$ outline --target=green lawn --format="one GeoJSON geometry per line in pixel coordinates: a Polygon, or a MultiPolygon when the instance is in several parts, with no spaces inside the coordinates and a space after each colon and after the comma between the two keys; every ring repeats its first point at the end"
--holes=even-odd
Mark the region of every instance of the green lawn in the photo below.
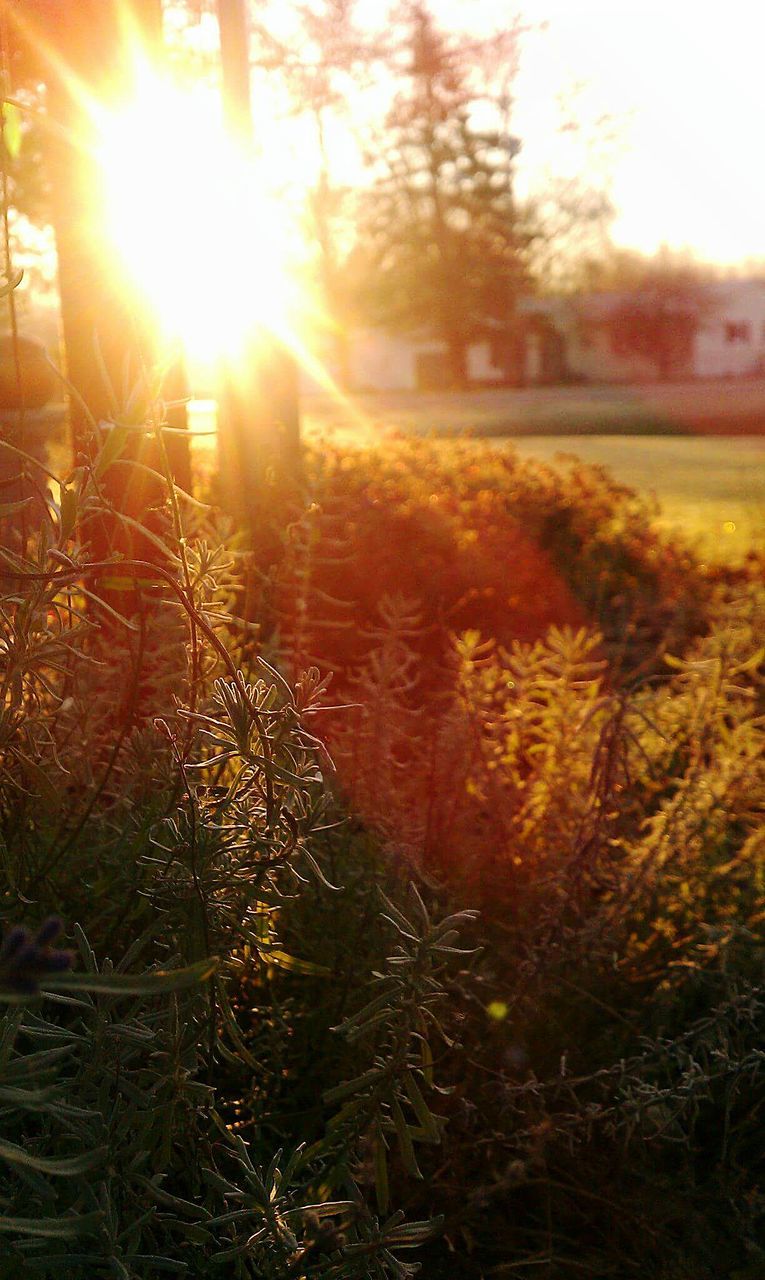
{"type": "Polygon", "coordinates": [[[511,442],[523,457],[533,457],[565,466],[564,454],[574,454],[586,462],[607,466],[616,478],[640,491],[655,493],[661,507],[661,520],[665,526],[678,528],[697,542],[704,555],[726,558],[745,552],[750,545],[765,546],[765,437],[665,437],[593,436],[568,436],[527,438],[511,442]]]}
{"type": "MultiPolygon", "coordinates": [[[[627,403],[631,389],[563,389],[540,392],[479,392],[464,396],[359,397],[331,411],[326,401],[306,400],[303,416],[306,435],[325,430],[354,444],[377,441],[393,428],[436,433],[437,422],[445,422],[450,435],[474,429],[478,435],[488,434],[497,445],[511,444],[522,455],[566,466],[564,455],[576,455],[584,461],[607,466],[617,479],[643,492],[654,492],[660,503],[662,524],[678,528],[697,542],[704,556],[720,558],[736,557],[752,545],[765,546],[765,435],[643,434],[628,434],[630,416],[615,421],[616,406],[627,403]],[[533,417],[544,413],[546,405],[562,415],[565,433],[536,434],[529,428],[533,417]],[[499,431],[499,424],[508,405],[525,416],[526,430],[499,431]],[[607,434],[592,434],[593,425],[604,427],[607,412],[610,429],[607,434]],[[597,411],[600,416],[586,419],[584,410],[597,411]]],[[[684,405],[686,414],[706,399],[718,413],[729,388],[702,386],[649,389],[651,396],[684,405]]],[[[215,431],[209,401],[196,403],[190,419],[194,431],[215,431]]],[[[213,436],[201,435],[195,452],[199,468],[207,472],[214,463],[213,436]]],[[[753,404],[759,383],[733,387],[728,407],[753,404]]]]}

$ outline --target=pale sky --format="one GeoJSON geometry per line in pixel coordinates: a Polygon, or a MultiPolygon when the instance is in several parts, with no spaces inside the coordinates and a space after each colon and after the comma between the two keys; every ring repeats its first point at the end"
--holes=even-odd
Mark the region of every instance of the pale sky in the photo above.
{"type": "MultiPolygon", "coordinates": [[[[689,249],[704,260],[733,264],[752,257],[765,258],[765,175],[762,170],[763,86],[765,82],[765,3],[761,0],[430,0],[430,7],[443,27],[481,36],[511,23],[518,11],[530,26],[540,28],[525,35],[517,84],[514,127],[523,144],[519,172],[520,191],[542,180],[546,171],[597,169],[608,178],[617,216],[611,231],[615,242],[651,253],[663,243],[677,249],[689,249]],[[582,123],[579,145],[571,134],[561,141],[559,95],[568,93],[578,85],[575,110],[582,123]],[[611,145],[594,123],[603,115],[611,118],[611,145]]],[[[379,0],[359,0],[361,13],[373,26],[383,11],[379,0]]]]}
{"type": "MultiPolygon", "coordinates": [[[[557,92],[575,83],[581,84],[580,105],[586,124],[605,112],[613,116],[618,142],[610,148],[611,193],[618,212],[612,236],[619,243],[650,252],[664,242],[675,248],[689,248],[702,258],[730,263],[765,255],[765,181],[762,142],[765,41],[765,5],[752,0],[527,0],[522,10],[530,22],[548,21],[545,30],[527,37],[517,87],[516,127],[524,143],[524,162],[532,171],[544,169],[545,159],[556,154],[554,105],[557,92]]],[[[481,27],[500,24],[511,10],[502,0],[439,0],[439,11],[463,27],[469,22],[481,27]]]]}
{"type": "MultiPolygon", "coordinates": [[[[617,212],[611,231],[614,242],[650,253],[662,245],[689,250],[702,259],[733,265],[752,258],[765,259],[765,190],[761,138],[765,76],[765,0],[429,0],[440,25],[469,35],[482,35],[511,24],[518,10],[532,29],[524,37],[515,94],[514,128],[522,143],[517,182],[520,194],[543,185],[546,173],[579,173],[606,184],[617,212]],[[561,96],[572,101],[572,116],[581,122],[581,132],[561,135],[561,96]]],[[[286,182],[318,160],[312,125],[298,122],[292,146],[288,131],[271,131],[268,166],[286,182]]],[[[353,182],[360,172],[357,146],[348,132],[348,122],[363,121],[364,103],[360,98],[328,138],[337,180],[353,182]]],[[[375,27],[385,20],[386,0],[358,0],[361,24],[375,27]]],[[[370,101],[378,113],[387,98],[372,91],[370,101]]]]}

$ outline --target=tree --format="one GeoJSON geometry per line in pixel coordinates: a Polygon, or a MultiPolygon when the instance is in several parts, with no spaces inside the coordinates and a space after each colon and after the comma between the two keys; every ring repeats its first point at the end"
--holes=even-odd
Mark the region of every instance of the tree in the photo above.
{"type": "Polygon", "coordinates": [[[346,182],[340,185],[333,179],[332,148],[328,135],[331,125],[341,119],[349,130],[349,93],[365,84],[387,51],[384,41],[374,32],[360,31],[355,23],[354,0],[329,0],[323,9],[302,9],[302,26],[309,55],[289,75],[289,89],[298,110],[309,113],[314,127],[319,168],[315,180],[307,193],[306,231],[314,249],[314,281],[320,301],[324,327],[333,347],[335,372],[342,386],[351,385],[349,331],[353,317],[353,300],[345,265],[349,232],[352,224],[353,193],[346,182]]]}
{"type": "Polygon", "coordinates": [[[162,0],[132,0],[128,6],[113,0],[79,0],[76,7],[58,5],[52,0],[34,0],[30,5],[6,4],[28,72],[45,81],[49,120],[45,151],[51,215],[56,234],[62,317],[69,379],[79,395],[70,408],[76,441],[81,439],[87,424],[81,400],[96,419],[111,417],[112,408],[108,382],[120,388],[128,355],[135,369],[150,356],[152,337],[128,284],[109,259],[103,236],[103,187],[94,145],[94,123],[89,103],[107,104],[126,92],[131,76],[130,50],[125,39],[126,20],[149,48],[156,48],[161,40],[162,0]],[[99,342],[106,380],[94,359],[94,341],[99,342]]]}
{"type": "Polygon", "coordinates": [[[709,305],[702,275],[690,266],[677,264],[660,257],[647,265],[637,280],[632,292],[624,296],[611,313],[609,324],[614,352],[620,355],[634,355],[649,361],[654,365],[658,379],[667,380],[685,372],[691,358],[694,340],[701,326],[709,305]]]}
{"type": "Polygon", "coordinates": [[[498,127],[478,129],[475,120],[480,94],[471,75],[470,57],[477,49],[467,51],[438,31],[426,8],[416,4],[409,15],[407,86],[396,98],[386,120],[385,147],[378,176],[362,203],[359,244],[348,267],[358,282],[359,307],[366,318],[397,331],[426,332],[446,344],[451,382],[458,387],[467,383],[467,351],[472,342],[488,337],[512,339],[514,302],[525,280],[524,255],[526,239],[513,194],[514,163],[520,143],[500,126],[500,112],[493,113],[498,127]]]}
{"type": "MultiPolygon", "coordinates": [[[[66,370],[71,391],[69,415],[75,453],[85,452],[93,422],[114,422],[115,401],[124,403],[132,389],[145,383],[145,371],[155,368],[158,335],[137,291],[115,262],[104,233],[106,223],[104,186],[99,164],[94,105],[106,108],[129,95],[133,73],[131,35],[156,57],[162,42],[162,0],[79,0],[76,6],[61,5],[55,0],[3,0],[1,17],[13,40],[18,76],[45,82],[48,121],[45,130],[45,164],[50,214],[55,233],[66,370]]],[[[101,487],[116,509],[140,521],[162,493],[146,469],[132,468],[127,483],[110,470],[101,487]]],[[[152,560],[153,545],[134,524],[128,532],[121,521],[106,516],[91,529],[90,550],[94,560],[106,559],[113,551],[152,560]]],[[[124,454],[143,464],[157,464],[157,444],[153,436],[133,432],[124,454]]],[[[179,482],[188,485],[189,458],[186,443],[177,438],[168,442],[171,465],[179,482]]],[[[138,588],[114,591],[103,582],[100,592],[115,601],[123,612],[134,612],[142,606],[138,588]]],[[[185,426],[185,411],[174,417],[174,426],[185,426]]]]}
{"type": "Polygon", "coordinates": [[[537,288],[542,292],[558,296],[575,292],[582,286],[583,264],[602,259],[608,244],[608,227],[615,213],[610,190],[610,174],[622,140],[622,122],[619,117],[597,111],[594,115],[583,82],[574,82],[557,96],[556,158],[554,171],[549,165],[537,179],[527,199],[524,212],[534,232],[529,261],[537,288]]]}
{"type": "MultiPolygon", "coordinates": [[[[245,356],[235,369],[226,358],[218,391],[220,407],[219,425],[223,488],[238,520],[247,530],[250,547],[264,560],[276,554],[280,517],[272,511],[273,493],[267,482],[268,472],[277,471],[280,481],[299,470],[300,425],[297,369],[291,352],[280,342],[254,325],[245,336],[245,356]]],[[[217,0],[216,6],[219,28],[224,108],[229,132],[249,154],[254,142],[248,12],[245,0],[217,0]]]]}

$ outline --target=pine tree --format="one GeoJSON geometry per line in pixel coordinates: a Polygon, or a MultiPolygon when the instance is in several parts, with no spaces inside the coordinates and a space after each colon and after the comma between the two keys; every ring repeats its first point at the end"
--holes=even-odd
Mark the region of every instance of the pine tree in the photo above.
{"type": "MultiPolygon", "coordinates": [[[[412,9],[406,87],[396,98],[386,121],[385,152],[380,161],[381,173],[370,190],[362,216],[360,241],[351,268],[357,278],[360,308],[366,319],[398,332],[424,332],[444,342],[453,385],[464,386],[467,380],[467,351],[472,342],[488,337],[508,349],[512,342],[514,302],[523,281],[524,234],[513,193],[514,161],[521,144],[501,128],[479,130],[475,120],[479,99],[470,74],[470,54],[438,30],[426,8],[412,9]]],[[[501,118],[501,112],[488,110],[489,117],[501,118]]]]}

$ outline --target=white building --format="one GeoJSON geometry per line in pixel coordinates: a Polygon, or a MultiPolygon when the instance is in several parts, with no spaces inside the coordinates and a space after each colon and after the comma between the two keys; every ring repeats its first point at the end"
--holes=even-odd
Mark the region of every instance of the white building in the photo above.
{"type": "Polygon", "coordinates": [[[706,285],[709,308],[695,337],[692,372],[697,377],[753,376],[765,373],[765,282],[750,280],[732,280],[706,285]]]}
{"type": "MultiPolygon", "coordinates": [[[[356,330],[348,336],[345,344],[344,373],[352,390],[361,392],[440,391],[448,388],[451,380],[446,345],[442,342],[424,335],[393,335],[381,329],[356,330]]],[[[558,332],[545,307],[519,308],[520,323],[518,334],[517,373],[513,381],[523,385],[559,381],[559,372],[551,376],[547,355],[549,334],[558,332]]],[[[508,385],[508,372],[500,356],[498,344],[487,339],[473,343],[467,350],[467,371],[470,384],[486,387],[508,385]]],[[[324,366],[331,377],[340,381],[340,371],[330,354],[324,357],[324,366]]],[[[320,390],[321,379],[303,374],[303,386],[306,391],[320,390]]],[[[500,326],[496,326],[501,341],[500,326]]]]}
{"type": "MultiPolygon", "coordinates": [[[[693,295],[698,297],[698,322],[695,328],[678,320],[678,340],[672,375],[675,379],[747,377],[765,376],[765,280],[727,280],[700,285],[693,295]]],[[[557,310],[554,319],[564,338],[568,371],[572,376],[587,382],[632,382],[655,381],[658,375],[655,360],[632,351],[625,345],[620,332],[620,312],[641,297],[638,292],[620,291],[580,296],[571,302],[569,312],[557,310]]]]}
{"type": "MultiPolygon", "coordinates": [[[[611,320],[635,294],[622,291],[570,298],[521,298],[517,311],[517,338],[519,345],[512,384],[529,386],[555,383],[572,379],[593,383],[655,382],[658,374],[654,360],[625,351],[611,320]]],[[[695,333],[689,332],[672,376],[679,379],[765,376],[765,280],[729,280],[700,285],[699,325],[695,333]]],[[[372,329],[355,331],[347,337],[345,373],[353,390],[387,392],[447,389],[450,383],[445,344],[427,337],[399,336],[372,329]]],[[[468,376],[475,386],[508,385],[508,374],[491,341],[475,343],[468,351],[468,376]]],[[[304,378],[305,390],[318,389],[314,379],[304,378]]],[[[339,377],[329,359],[329,374],[339,377]]]]}

